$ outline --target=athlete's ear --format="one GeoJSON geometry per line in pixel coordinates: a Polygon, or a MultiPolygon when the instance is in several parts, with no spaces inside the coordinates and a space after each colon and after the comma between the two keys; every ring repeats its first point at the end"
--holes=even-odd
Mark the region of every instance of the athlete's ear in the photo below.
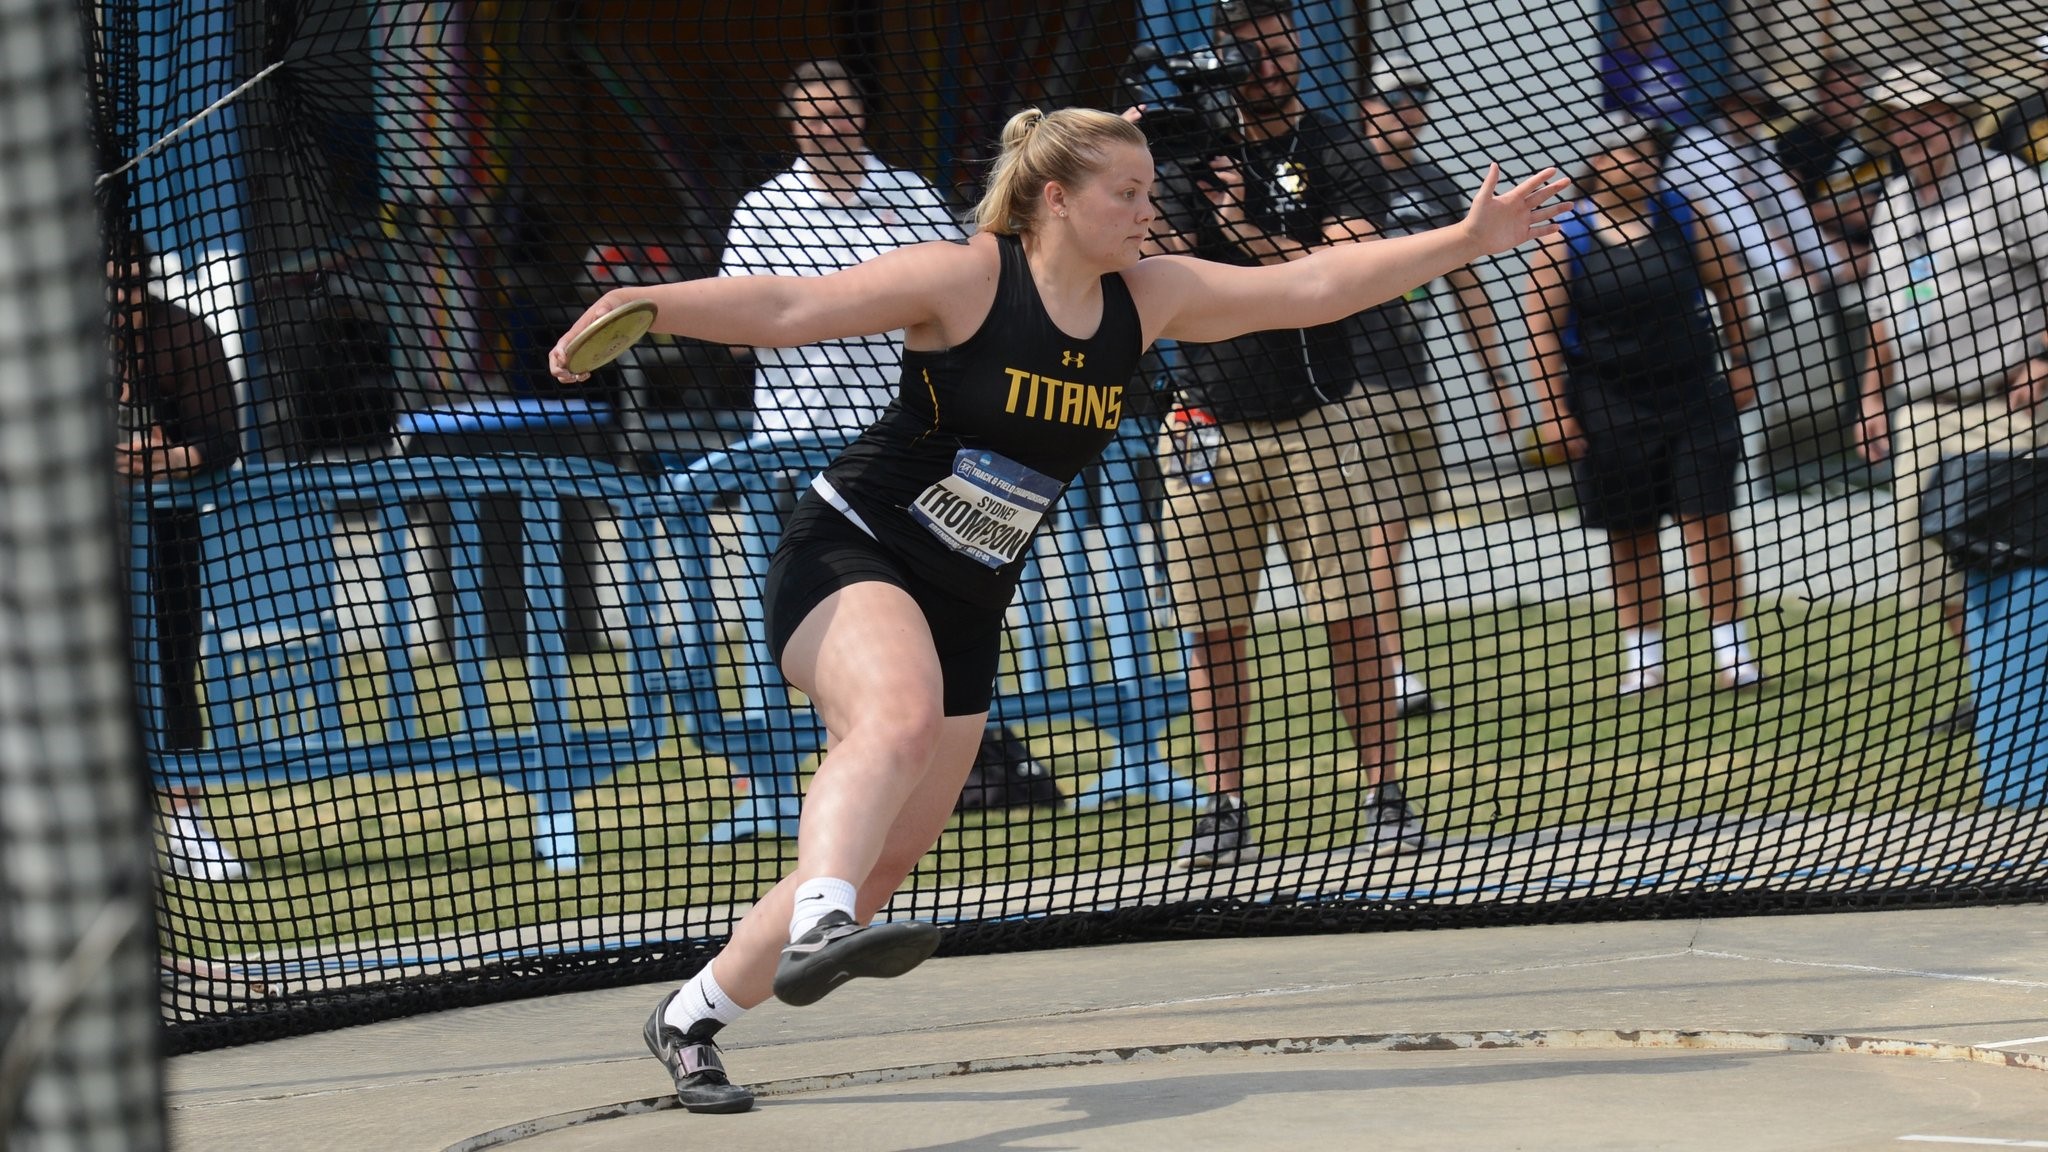
{"type": "Polygon", "coordinates": [[[1066,217],[1070,207],[1070,199],[1064,185],[1057,181],[1048,181],[1044,186],[1041,193],[1042,202],[1048,217],[1066,217]]]}

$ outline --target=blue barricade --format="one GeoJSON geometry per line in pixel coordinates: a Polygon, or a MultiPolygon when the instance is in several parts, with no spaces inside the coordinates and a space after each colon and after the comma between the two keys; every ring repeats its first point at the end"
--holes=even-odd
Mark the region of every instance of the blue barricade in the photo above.
{"type": "MultiPolygon", "coordinates": [[[[384,459],[345,465],[254,466],[215,480],[160,485],[133,503],[131,593],[137,601],[135,644],[155,774],[177,786],[272,785],[338,774],[464,770],[488,774],[532,798],[536,856],[556,870],[578,865],[573,796],[681,734],[730,764],[745,788],[730,817],[705,831],[709,841],[796,834],[798,763],[823,747],[824,735],[809,707],[796,707],[765,655],[756,587],[776,535],[776,486],[805,485],[840,445],[816,440],[750,441],[662,476],[637,476],[588,459],[527,456],[384,459]],[[624,720],[596,723],[572,720],[562,548],[565,501],[595,508],[616,527],[624,640],[617,654],[624,720]],[[166,748],[147,551],[151,510],[196,513],[201,541],[201,664],[206,739],[198,750],[166,748]],[[530,703],[516,722],[495,719],[488,694],[479,502],[517,500],[524,542],[524,678],[530,703]],[[453,593],[444,636],[459,706],[447,715],[422,716],[418,695],[410,533],[423,505],[435,507],[453,593]],[[720,513],[738,518],[748,651],[732,663],[743,681],[737,710],[721,699],[720,601],[712,588],[722,547],[712,521],[720,513]],[[336,596],[342,516],[353,525],[356,564],[382,586],[381,610],[373,621],[343,621],[336,596]],[[376,641],[351,647],[344,632],[369,629],[376,641]],[[343,683],[357,682],[346,714],[343,683]]],[[[1083,808],[1132,800],[1190,803],[1194,788],[1163,763],[1163,727],[1184,707],[1185,681],[1157,672],[1129,501],[1078,494],[1040,546],[1060,549],[1060,573],[1034,560],[1020,596],[1024,626],[1013,637],[1016,674],[999,686],[995,715],[1007,721],[1073,718],[1108,729],[1116,741],[1108,765],[1076,801],[1083,808]],[[1061,581],[1076,615],[1064,625],[1050,614],[1051,585],[1061,581]],[[1106,548],[1082,549],[1080,519],[1099,532],[1106,548]]],[[[1102,490],[1134,494],[1137,437],[1112,449],[1102,490]]]]}
{"type": "Polygon", "coordinates": [[[136,657],[146,671],[144,701],[154,771],[163,781],[184,786],[274,784],[338,774],[472,770],[495,776],[532,797],[536,854],[555,869],[574,868],[577,858],[572,797],[624,764],[651,756],[671,731],[670,669],[652,623],[661,585],[653,562],[661,494],[650,481],[581,459],[495,457],[386,459],[349,465],[254,467],[208,482],[161,485],[132,506],[131,594],[137,599],[136,657]],[[604,506],[617,526],[626,576],[620,583],[626,642],[618,655],[625,719],[613,724],[572,723],[567,714],[569,680],[561,550],[564,501],[604,506]],[[199,751],[162,747],[164,711],[150,597],[148,538],[152,509],[196,512],[201,540],[201,664],[207,741],[199,751]],[[494,724],[487,692],[478,502],[489,497],[517,499],[524,527],[527,723],[494,724]],[[419,710],[412,638],[409,517],[424,502],[445,506],[454,607],[445,636],[460,708],[429,725],[419,710]],[[368,527],[384,611],[373,624],[376,642],[352,654],[371,665],[351,673],[345,631],[359,631],[336,610],[338,517],[345,514],[368,527]],[[341,699],[343,680],[366,677],[375,689],[356,703],[372,713],[346,724],[341,699]]]}
{"type": "MultiPolygon", "coordinates": [[[[1141,435],[1125,435],[1105,454],[1099,486],[1069,493],[1061,512],[1041,537],[1019,588],[1024,627],[1013,634],[1014,683],[999,683],[991,716],[1004,722],[1069,717],[1109,730],[1116,737],[1104,770],[1074,802],[1082,810],[1136,800],[1187,804],[1195,801],[1194,785],[1166,765],[1161,746],[1165,725],[1185,708],[1185,679],[1159,675],[1146,621],[1149,599],[1136,545],[1136,453],[1150,451],[1141,435]],[[1041,557],[1051,548],[1060,558],[1068,594],[1053,597],[1041,557]],[[1107,545],[1098,552],[1082,547],[1078,517],[1089,517],[1107,545]],[[1098,679],[1090,646],[1098,633],[1108,652],[1109,677],[1098,679]],[[1075,618],[1065,629],[1050,611],[1056,601],[1075,606],[1075,618]],[[1047,684],[1049,665],[1065,671],[1064,684],[1047,684]]],[[[727,758],[747,780],[747,797],[709,834],[714,843],[756,836],[795,836],[798,807],[797,762],[823,746],[824,734],[809,709],[795,709],[770,660],[757,602],[745,604],[749,657],[742,712],[718,712],[715,682],[715,616],[694,614],[681,641],[688,680],[697,694],[697,737],[707,750],[727,758]]],[[[711,606],[712,510],[732,496],[746,573],[758,582],[777,535],[776,491],[800,491],[831,461],[844,440],[761,436],[670,475],[679,523],[667,538],[680,546],[687,604],[711,606]]]]}
{"type": "Polygon", "coordinates": [[[1972,571],[1967,574],[1967,637],[1975,685],[1977,746],[1985,774],[1984,804],[1995,807],[2048,808],[2048,742],[2042,741],[2044,701],[2048,701],[2048,568],[2028,567],[2000,573],[1972,571]]]}
{"type": "Polygon", "coordinates": [[[540,397],[504,397],[405,412],[398,417],[398,431],[401,436],[438,434],[453,435],[509,431],[596,429],[610,426],[613,418],[610,407],[596,402],[540,397]]]}

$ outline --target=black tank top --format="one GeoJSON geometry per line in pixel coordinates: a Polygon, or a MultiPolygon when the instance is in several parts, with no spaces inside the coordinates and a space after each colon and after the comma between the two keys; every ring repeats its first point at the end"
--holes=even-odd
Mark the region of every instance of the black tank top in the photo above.
{"type": "Polygon", "coordinates": [[[1136,308],[1121,274],[1102,276],[1103,311],[1096,333],[1082,340],[1057,328],[1039,296],[1018,237],[999,235],[1000,273],[994,304],[975,335],[951,349],[933,352],[905,351],[898,394],[877,421],[839,456],[822,477],[878,540],[927,578],[973,602],[993,606],[1008,604],[1037,524],[1067,484],[1109,444],[1121,419],[1141,351],[1142,333],[1136,308]]]}
{"type": "Polygon", "coordinates": [[[1570,323],[1564,338],[1570,367],[1608,383],[1649,392],[1695,390],[1715,372],[1716,347],[1691,239],[1691,212],[1683,200],[1661,190],[1652,203],[1650,235],[1629,243],[1607,244],[1591,226],[1590,212],[1569,222],[1565,230],[1573,255],[1573,274],[1569,277],[1570,323]]]}

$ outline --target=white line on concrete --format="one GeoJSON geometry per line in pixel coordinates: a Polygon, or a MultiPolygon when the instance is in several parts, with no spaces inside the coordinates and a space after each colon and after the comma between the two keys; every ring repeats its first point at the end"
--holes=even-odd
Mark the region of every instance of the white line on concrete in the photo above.
{"type": "Polygon", "coordinates": [[[2048,1140],[2002,1140],[1996,1136],[1901,1136],[1898,1140],[1920,1144],[1975,1144],[1980,1148],[2048,1148],[2048,1140]]]}
{"type": "Polygon", "coordinates": [[[1788,965],[1905,976],[1952,981],[1985,983],[2003,986],[2027,988],[2048,988],[2048,982],[2019,980],[2002,978],[1889,967],[1751,956],[1735,953],[1695,949],[1692,954],[1701,956],[1788,965]]]}
{"type": "Polygon", "coordinates": [[[2048,1035],[2047,1035],[1974,1045],[1977,1047],[1991,1049],[2048,1043],[2048,1035]]]}
{"type": "Polygon", "coordinates": [[[1315,985],[1293,985],[1261,988],[1142,1002],[1082,1006],[1026,1016],[967,1021],[938,1028],[924,1026],[901,1030],[921,1032],[939,1031],[1060,1016],[1102,1014],[1138,1010],[1150,1010],[1224,1001],[1317,994],[1400,984],[1588,968],[1621,963],[1680,958],[1690,954],[1683,950],[1648,954],[1629,954],[1583,960],[1485,970],[1453,971],[1315,985]]]}

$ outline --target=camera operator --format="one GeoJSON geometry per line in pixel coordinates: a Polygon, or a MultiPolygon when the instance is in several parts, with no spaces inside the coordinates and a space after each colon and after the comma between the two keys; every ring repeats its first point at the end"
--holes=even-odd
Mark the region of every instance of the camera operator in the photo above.
{"type": "MultiPolygon", "coordinates": [[[[1242,732],[1250,678],[1243,654],[1270,529],[1278,529],[1309,615],[1327,627],[1335,696],[1356,744],[1368,835],[1378,848],[1415,850],[1423,846],[1422,828],[1386,770],[1389,681],[1380,654],[1366,544],[1381,503],[1364,462],[1360,434],[1374,428],[1374,409],[1360,393],[1351,342],[1356,321],[1264,333],[1209,345],[1184,345],[1178,404],[1162,429],[1159,450],[1166,491],[1162,533],[1179,626],[1189,635],[1190,696],[1212,804],[1180,855],[1197,868],[1243,863],[1258,856],[1242,794],[1242,732]]],[[[1282,263],[1329,245],[1370,239],[1357,136],[1335,116],[1303,107],[1297,29],[1288,0],[1225,0],[1217,9],[1216,56],[1235,66],[1236,89],[1217,138],[1194,150],[1161,149],[1159,249],[1240,265],[1282,263]]]]}

